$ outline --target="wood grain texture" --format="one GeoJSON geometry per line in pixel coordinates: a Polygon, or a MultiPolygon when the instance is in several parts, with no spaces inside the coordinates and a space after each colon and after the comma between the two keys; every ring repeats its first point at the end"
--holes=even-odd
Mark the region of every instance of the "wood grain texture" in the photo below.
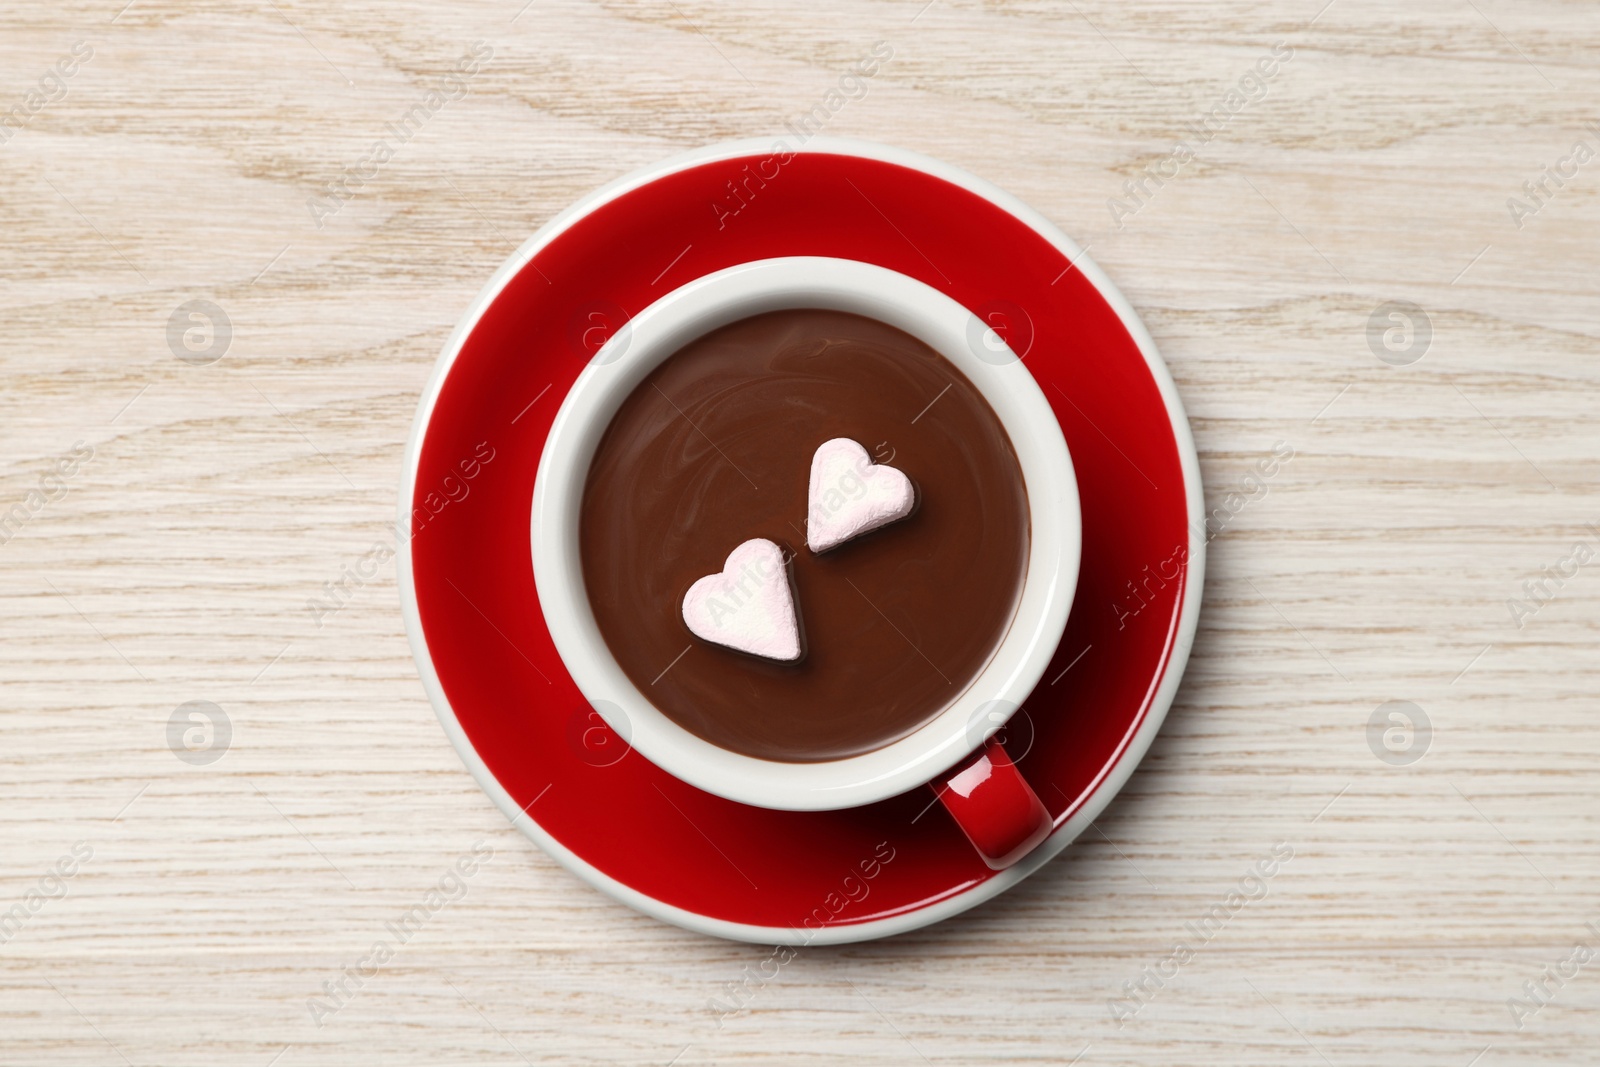
{"type": "Polygon", "coordinates": [[[78,841],[94,855],[0,950],[0,1064],[954,1063],[1453,1065],[1592,1064],[1600,1037],[1600,960],[1579,971],[1519,1026],[1506,1002],[1585,942],[1600,949],[1600,792],[1595,651],[1600,562],[1581,569],[1520,627],[1505,603],[1600,523],[1600,160],[1580,168],[1518,229],[1505,202],[1596,132],[1600,8],[1570,0],[1202,2],[575,2],[371,3],[18,0],[0,14],[0,113],[57,90],[46,73],[81,40],[94,53],[0,148],[0,512],[27,501],[54,460],[82,440],[94,453],[0,548],[0,912],[22,899],[78,841]],[[1215,505],[1281,440],[1296,453],[1212,543],[1204,612],[1186,683],[1149,758],[1094,830],[1030,882],[963,917],[886,943],[804,952],[725,1019],[712,1004],[769,950],[699,938],[635,914],[581,885],[509,828],[461,767],[423,697],[402,631],[392,562],[320,628],[305,601],[366,551],[390,517],[414,403],[455,319],[490,273],[536,227],[594,186],[680,148],[779,130],[881,39],[896,55],[827,129],[925,151],[1004,185],[1086,244],[1147,319],[1188,405],[1215,505]],[[335,1017],[315,1026],[307,1002],[478,840],[496,849],[463,899],[442,912],[335,1017]],[[316,227],[306,204],[481,41],[494,58],[336,214],[316,227]],[[1264,91],[1118,227],[1108,206],[1280,41],[1294,49],[1264,91]],[[1121,1027],[1108,1008],[1281,841],[1295,857],[1121,1027]],[[168,717],[192,699],[224,707],[234,732],[223,760],[191,767],[167,749],[168,717]],[[227,355],[206,367],[173,357],[168,318],[194,298],[215,302],[232,322],[227,355]],[[1368,340],[1371,315],[1388,300],[1419,304],[1432,328],[1426,355],[1406,367],[1380,362],[1368,340]],[[1369,748],[1368,718],[1396,699],[1423,707],[1434,728],[1423,759],[1392,767],[1369,748]]]}

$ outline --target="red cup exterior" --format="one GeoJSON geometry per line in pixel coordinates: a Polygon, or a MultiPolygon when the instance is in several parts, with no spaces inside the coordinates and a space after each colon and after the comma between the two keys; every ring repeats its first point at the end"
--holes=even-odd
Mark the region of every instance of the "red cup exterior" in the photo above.
{"type": "Polygon", "coordinates": [[[1017,769],[1002,745],[992,740],[940,782],[932,784],[940,800],[988,867],[1000,871],[1016,863],[1049,835],[1053,827],[1051,816],[1041,800],[1017,769]]]}

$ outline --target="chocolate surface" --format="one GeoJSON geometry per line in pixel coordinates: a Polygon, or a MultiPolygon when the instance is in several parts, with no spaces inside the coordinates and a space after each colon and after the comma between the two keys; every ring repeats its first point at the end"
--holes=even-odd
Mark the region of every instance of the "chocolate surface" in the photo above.
{"type": "Polygon", "coordinates": [[[984,398],[955,366],[915,338],[875,320],[840,312],[806,309],[766,313],[728,325],[694,341],[664,361],[626,399],[603,436],[586,481],[580,516],[582,568],[591,607],[609,648],[628,677],[669,718],[713,744],[750,756],[792,762],[835,759],[879,748],[916,730],[961,694],[986,665],[1011,623],[1027,564],[1029,514],[1020,467],[1006,432],[984,398]],[[771,662],[701,640],[690,633],[679,610],[686,590],[700,577],[719,571],[732,548],[754,536],[770,538],[792,555],[790,571],[806,654],[797,664],[771,662]],[[875,460],[902,470],[916,486],[917,508],[910,516],[816,556],[805,545],[808,475],[816,446],[834,437],[854,438],[875,460]]]}

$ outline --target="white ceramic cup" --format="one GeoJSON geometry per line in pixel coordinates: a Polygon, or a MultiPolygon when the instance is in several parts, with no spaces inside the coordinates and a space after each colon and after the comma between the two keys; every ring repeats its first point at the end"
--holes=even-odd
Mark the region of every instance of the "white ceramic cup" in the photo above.
{"type": "Polygon", "coordinates": [[[1030,372],[989,326],[948,296],[904,274],[852,260],[793,256],[755,261],[703,276],[659,298],[612,336],[580,374],[555,418],[539,465],[531,512],[532,560],[539,598],[553,641],[578,687],[612,729],[653,764],[703,790],[739,802],[777,809],[822,810],[853,807],[896,795],[934,779],[980,748],[1036,686],[1062,638],[1076,586],[1081,550],[1080,508],[1073,466],[1056,417],[1030,372]],[[837,760],[789,763],[760,759],[723,749],[682,728],[657,709],[616,664],[590,610],[580,563],[579,514],[585,481],[598,443],[621,403],[657,365],[693,340],[721,326],[765,311],[816,308],[855,313],[884,322],[918,338],[953,363],[985,397],[1005,428],[1020,462],[1030,514],[1029,552],[1020,596],[1010,627],[986,666],[964,691],[916,732],[873,751],[837,760]]]}

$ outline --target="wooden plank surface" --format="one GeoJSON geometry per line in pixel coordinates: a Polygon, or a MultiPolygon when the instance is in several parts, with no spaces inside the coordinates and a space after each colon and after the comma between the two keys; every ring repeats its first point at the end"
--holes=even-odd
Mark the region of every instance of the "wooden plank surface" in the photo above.
{"type": "Polygon", "coordinates": [[[0,512],[23,507],[0,551],[0,907],[48,896],[0,946],[0,1064],[955,1063],[1454,1065],[1593,1064],[1600,1039],[1600,962],[1600,893],[1596,627],[1599,557],[1600,166],[1572,147],[1600,150],[1600,7],[1556,0],[1177,2],[584,3],[544,0],[462,4],[16,0],[0,16],[0,512]],[[712,1004],[770,951],[696,937],[633,913],[578,883],[509,828],[461,767],[423,697],[402,631],[392,562],[320,627],[305,601],[367,551],[393,513],[402,450],[419,392],[456,317],[495,267],[536,227],[593,187],[674,150],[782,129],[881,39],[895,54],[827,131],[901,144],[999,181],[1087,245],[1147,319],[1190,409],[1211,501],[1219,504],[1281,440],[1295,453],[1213,541],[1204,610],[1189,675],[1152,754],[1094,831],[1025,885],[964,917],[887,943],[803,952],[725,1019],[712,1004]],[[306,1003],[478,841],[495,851],[455,902],[320,1027],[306,1003]],[[492,51],[461,89],[320,227],[307,204],[482,42],[492,51]],[[168,748],[169,718],[190,700],[223,708],[232,730],[223,759],[192,766],[168,748]],[[1190,960],[1169,962],[1174,943],[1279,846],[1294,855],[1190,960]],[[205,367],[176,358],[168,324],[193,300],[226,314],[226,354],[205,367]],[[1395,700],[1421,708],[1432,727],[1386,762],[1368,721],[1395,700]],[[1247,100],[1181,165],[1172,146],[1241,88],[1247,100]],[[1123,190],[1150,166],[1175,173],[1141,203],[1123,190]],[[1569,572],[1529,599],[1544,567],[1569,572]],[[1410,327],[1380,309],[1413,304],[1410,327]]]}

